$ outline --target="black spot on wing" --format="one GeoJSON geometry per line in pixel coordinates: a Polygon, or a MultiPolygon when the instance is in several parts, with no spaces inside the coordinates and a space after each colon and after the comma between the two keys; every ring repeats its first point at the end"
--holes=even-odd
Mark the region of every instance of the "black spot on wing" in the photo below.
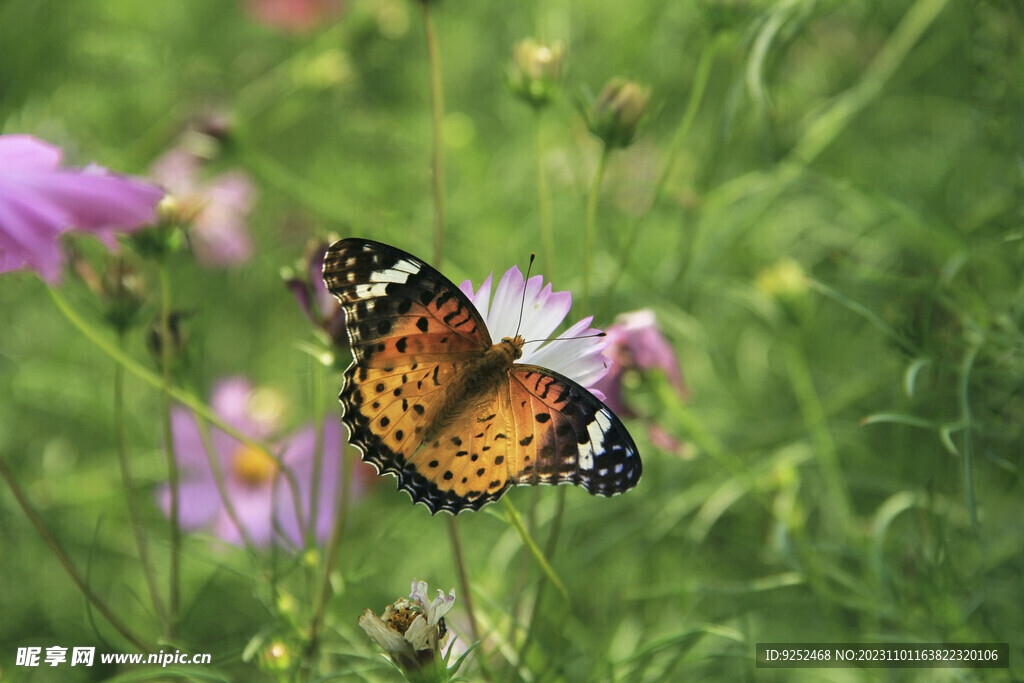
{"type": "Polygon", "coordinates": [[[349,238],[334,242],[325,253],[323,273],[328,290],[339,299],[345,312],[346,328],[356,362],[366,362],[393,346],[397,354],[405,353],[408,344],[397,331],[410,329],[404,326],[413,324],[423,333],[434,324],[443,324],[454,333],[462,337],[461,345],[453,353],[474,349],[482,351],[490,347],[491,340],[481,317],[467,297],[448,279],[421,259],[389,245],[360,238],[349,238]],[[399,325],[404,316],[407,322],[399,325]]]}
{"type": "Polygon", "coordinates": [[[590,392],[569,378],[539,366],[513,365],[512,379],[532,395],[532,407],[536,408],[539,400],[549,411],[531,411],[531,424],[521,428],[530,435],[520,440],[522,446],[529,446],[536,434],[536,461],[531,463],[524,457],[524,468],[515,479],[517,484],[556,484],[569,483],[581,486],[594,495],[611,496],[624,492],[637,484],[643,470],[636,446],[626,428],[618,417],[590,392]]]}

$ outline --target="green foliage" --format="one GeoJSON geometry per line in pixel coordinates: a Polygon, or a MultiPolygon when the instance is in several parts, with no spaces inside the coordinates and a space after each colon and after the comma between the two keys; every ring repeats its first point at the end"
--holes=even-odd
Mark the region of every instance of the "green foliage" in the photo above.
{"type": "MultiPolygon", "coordinates": [[[[558,593],[500,505],[457,518],[481,637],[457,672],[467,680],[821,680],[823,670],[754,670],[754,643],[769,641],[1010,642],[1012,669],[832,671],[835,680],[1019,680],[1024,655],[1024,13],[1013,0],[558,2],[428,4],[441,51],[446,175],[444,259],[435,265],[453,280],[478,282],[542,251],[536,138],[551,198],[554,288],[574,290],[573,319],[596,312],[599,327],[619,313],[650,306],[677,350],[692,396],[684,400],[657,376],[644,376],[626,386],[633,409],[646,419],[626,420],[641,450],[645,476],[636,489],[609,501],[570,491],[514,489],[507,494],[568,593],[558,593]],[[528,37],[563,42],[563,92],[634,78],[651,88],[644,124],[635,143],[608,156],[599,198],[594,253],[583,257],[587,193],[602,151],[571,102],[563,96],[538,115],[508,92],[505,74],[516,42],[528,37]],[[685,444],[681,455],[658,450],[645,429],[652,420],[685,444]],[[586,261],[594,311],[579,310],[586,261]]],[[[318,338],[278,275],[302,255],[307,240],[329,234],[370,236],[432,260],[430,85],[421,4],[410,0],[352,0],[334,23],[295,36],[253,23],[241,3],[20,0],[0,4],[0,133],[28,132],[62,146],[75,165],[92,161],[140,176],[196,122],[226,116],[209,173],[245,170],[259,187],[258,204],[247,220],[255,241],[253,256],[234,267],[202,268],[186,251],[166,255],[173,307],[181,313],[188,350],[174,381],[199,397],[218,379],[238,373],[286,397],[285,424],[337,418],[341,376],[304,352],[318,338]]],[[[317,651],[305,653],[324,568],[324,549],[251,553],[187,533],[182,542],[182,611],[171,641],[165,635],[140,566],[118,464],[113,403],[115,363],[65,319],[38,280],[26,272],[0,275],[0,453],[57,541],[89,585],[142,640],[164,649],[212,653],[207,667],[61,667],[59,680],[146,680],[146,674],[204,680],[289,680],[303,661],[310,680],[400,680],[355,623],[366,608],[380,611],[418,577],[445,589],[459,585],[445,519],[432,517],[385,480],[350,506],[317,651]]],[[[93,644],[113,653],[133,648],[89,606],[6,487],[0,487],[0,678],[28,671],[14,665],[17,647],[93,644]]],[[[123,428],[159,591],[166,592],[172,543],[155,488],[166,479],[161,434],[162,392],[129,373],[123,428]]],[[[160,376],[159,358],[146,349],[148,332],[160,326],[157,270],[152,261],[138,259],[150,302],[131,308],[149,322],[124,336],[124,352],[160,376]]],[[[58,287],[81,317],[103,326],[104,304],[75,274],[58,287]]],[[[448,618],[452,630],[469,631],[463,592],[448,618]]],[[[88,239],[75,240],[92,264],[102,262],[102,249],[88,239]]]]}

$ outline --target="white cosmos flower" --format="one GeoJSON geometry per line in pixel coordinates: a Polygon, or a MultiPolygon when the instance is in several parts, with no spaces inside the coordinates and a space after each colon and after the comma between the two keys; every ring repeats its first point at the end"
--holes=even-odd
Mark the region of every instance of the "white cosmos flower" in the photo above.
{"type": "Polygon", "coordinates": [[[455,601],[455,590],[453,588],[446,597],[439,589],[437,598],[432,601],[427,600],[428,583],[413,579],[409,599],[401,598],[386,608],[382,616],[378,617],[372,610],[365,609],[357,621],[359,625],[375,643],[385,650],[395,664],[413,681],[436,680],[428,674],[436,669],[435,665],[441,663],[441,647],[447,637],[447,628],[442,618],[450,611],[455,601]]]}
{"type": "MultiPolygon", "coordinates": [[[[554,331],[565,318],[571,308],[572,298],[569,291],[553,292],[551,284],[544,285],[543,276],[537,275],[526,281],[518,267],[513,266],[503,276],[492,296],[492,273],[475,293],[471,281],[467,280],[460,285],[460,290],[468,296],[484,319],[493,341],[515,336],[518,326],[518,333],[529,343],[523,347],[523,354],[518,363],[538,365],[555,371],[575,381],[582,386],[589,387],[608,371],[608,359],[601,353],[608,341],[600,337],[577,338],[600,333],[598,329],[590,328],[592,317],[582,319],[560,334],[555,335],[554,331]],[[535,341],[548,339],[557,336],[559,340],[540,344],[535,341]],[[520,305],[523,309],[520,323],[520,305]]],[[[604,396],[593,391],[602,401],[604,396]]]]}

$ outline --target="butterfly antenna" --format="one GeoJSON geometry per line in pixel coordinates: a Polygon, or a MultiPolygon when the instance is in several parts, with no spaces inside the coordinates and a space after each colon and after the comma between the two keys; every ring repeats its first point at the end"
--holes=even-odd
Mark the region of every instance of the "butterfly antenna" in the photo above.
{"type": "Polygon", "coordinates": [[[524,282],[524,287],[519,316],[519,322],[518,320],[516,331],[512,338],[514,338],[518,336],[521,325],[525,304],[526,288],[526,284],[529,280],[530,274],[536,255],[535,253],[531,252],[527,273],[524,282]]]}
{"type": "Polygon", "coordinates": [[[524,344],[533,343],[538,343],[558,341],[565,341],[607,336],[607,332],[598,332],[598,333],[573,337],[559,337],[524,341],[524,344]]]}

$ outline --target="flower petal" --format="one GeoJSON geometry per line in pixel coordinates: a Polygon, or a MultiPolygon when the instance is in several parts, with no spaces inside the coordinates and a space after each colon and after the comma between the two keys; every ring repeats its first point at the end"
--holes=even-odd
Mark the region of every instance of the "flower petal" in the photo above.
{"type": "MultiPolygon", "coordinates": [[[[206,527],[216,518],[221,508],[221,501],[214,482],[212,478],[196,478],[182,481],[179,485],[179,524],[182,529],[194,530],[206,527]]],[[[163,511],[165,515],[170,515],[171,492],[169,485],[163,485],[158,490],[156,496],[158,505],[163,511]]]]}
{"type": "Polygon", "coordinates": [[[138,179],[113,174],[95,165],[82,170],[58,168],[61,154],[58,148],[26,135],[0,136],[0,271],[25,266],[35,269],[46,281],[56,281],[60,273],[61,259],[56,237],[59,233],[74,228],[90,231],[109,244],[113,242],[115,231],[134,229],[155,220],[155,206],[163,194],[162,189],[138,179]]]}
{"type": "Polygon", "coordinates": [[[403,657],[415,661],[415,653],[411,646],[402,635],[393,629],[369,609],[365,609],[358,620],[358,625],[366,632],[367,636],[394,658],[403,657]]]}
{"type": "Polygon", "coordinates": [[[607,344],[601,337],[590,337],[579,339],[573,339],[580,336],[597,334],[601,331],[589,327],[593,317],[587,317],[573,325],[563,333],[558,341],[549,342],[529,354],[524,354],[522,361],[551,369],[564,375],[585,387],[589,387],[608,371],[609,362],[601,353],[607,344]]]}
{"type": "Polygon", "coordinates": [[[427,596],[428,590],[428,586],[427,582],[413,579],[411,583],[410,594],[410,599],[411,601],[419,604],[425,613],[429,607],[429,602],[427,596]]]}
{"type": "Polygon", "coordinates": [[[527,340],[541,340],[548,339],[565,318],[571,308],[572,298],[569,292],[553,292],[550,283],[541,290],[542,276],[534,276],[527,284],[520,334],[527,340]]]}
{"type": "Polygon", "coordinates": [[[513,265],[502,277],[496,289],[486,320],[487,326],[493,340],[497,340],[514,333],[519,321],[519,309],[525,286],[524,278],[518,267],[513,265]]]}
{"type": "MultiPolygon", "coordinates": [[[[266,546],[271,540],[274,532],[273,517],[273,486],[269,485],[252,488],[240,485],[229,479],[227,483],[227,493],[239,522],[248,534],[253,544],[257,546],[266,546]]],[[[225,509],[222,509],[213,532],[220,538],[236,545],[242,545],[242,537],[237,526],[225,509]]]]}
{"type": "Polygon", "coordinates": [[[447,597],[441,589],[437,590],[437,597],[430,603],[426,612],[428,625],[433,626],[451,610],[454,605],[456,597],[455,590],[453,587],[450,591],[447,597]]]}
{"type": "Polygon", "coordinates": [[[211,404],[214,410],[227,424],[243,433],[258,439],[263,438],[271,431],[274,426],[253,418],[251,402],[254,391],[253,385],[244,378],[239,376],[233,376],[219,381],[213,386],[211,393],[211,404]]]}
{"type": "Polygon", "coordinates": [[[7,171],[20,170],[50,170],[58,167],[62,156],[60,148],[28,135],[22,134],[0,135],[0,167],[7,171]]]}
{"type": "Polygon", "coordinates": [[[46,281],[53,282],[57,280],[61,270],[62,258],[56,238],[66,224],[64,214],[54,207],[45,203],[33,204],[25,201],[24,193],[17,197],[7,188],[0,185],[0,251],[3,255],[4,271],[27,265],[36,270],[46,281]]]}
{"type": "Polygon", "coordinates": [[[423,615],[417,615],[413,620],[409,627],[404,634],[404,638],[412,648],[416,652],[433,649],[432,636],[436,636],[436,628],[425,619],[423,615]]]}
{"type": "Polygon", "coordinates": [[[459,287],[467,296],[474,305],[483,320],[486,322],[490,306],[493,272],[488,275],[478,291],[474,295],[472,283],[468,278],[459,287]]]}

